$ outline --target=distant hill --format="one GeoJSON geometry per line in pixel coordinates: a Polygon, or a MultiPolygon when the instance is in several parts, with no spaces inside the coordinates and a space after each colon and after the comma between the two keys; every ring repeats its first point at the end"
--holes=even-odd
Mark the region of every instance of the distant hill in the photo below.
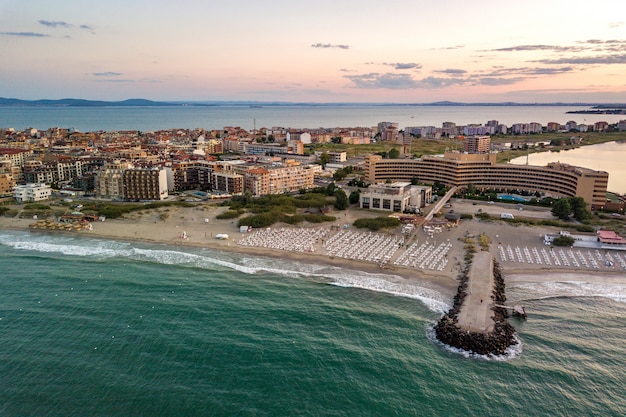
{"type": "Polygon", "coordinates": [[[12,98],[0,98],[0,106],[9,107],[154,107],[167,106],[190,105],[197,105],[201,106],[204,104],[182,103],[175,103],[160,102],[142,99],[131,99],[120,101],[104,101],[77,99],[69,98],[54,100],[48,100],[44,99],[38,100],[24,100],[12,98]]]}
{"type": "Polygon", "coordinates": [[[176,106],[244,106],[254,107],[271,106],[389,106],[578,106],[592,107],[596,109],[617,108],[625,108],[626,104],[573,103],[556,102],[550,103],[523,103],[511,102],[469,103],[446,101],[423,103],[396,103],[390,102],[376,103],[372,102],[366,103],[349,102],[339,103],[295,102],[269,101],[178,101],[163,102],[140,99],[131,99],[120,101],[107,101],[67,98],[55,100],[42,99],[38,100],[24,100],[13,98],[0,98],[0,107],[153,107],[176,106]]]}

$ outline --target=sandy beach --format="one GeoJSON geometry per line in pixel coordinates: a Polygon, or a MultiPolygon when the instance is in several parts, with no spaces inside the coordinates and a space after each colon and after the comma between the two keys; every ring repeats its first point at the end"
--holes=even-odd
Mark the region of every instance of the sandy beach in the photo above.
{"type": "MultiPolygon", "coordinates": [[[[428,270],[387,263],[382,269],[380,263],[329,256],[320,242],[310,244],[313,251],[296,252],[241,245],[241,241],[244,236],[238,229],[236,220],[219,220],[214,218],[226,208],[212,205],[199,205],[195,207],[169,207],[132,213],[121,219],[109,219],[93,223],[92,229],[73,232],[50,231],[45,233],[76,233],[82,236],[119,240],[131,240],[180,246],[190,246],[281,259],[288,259],[300,262],[339,267],[374,274],[388,274],[390,279],[415,282],[438,290],[451,297],[456,289],[458,272],[462,265],[464,253],[464,243],[458,239],[468,235],[486,234],[491,240],[490,252],[498,261],[498,246],[507,246],[543,248],[541,235],[558,231],[550,228],[515,226],[499,221],[483,222],[476,220],[464,221],[458,226],[430,237],[421,229],[416,230],[410,238],[406,237],[406,246],[413,242],[448,243],[446,267],[440,270],[428,270]],[[219,234],[226,234],[230,238],[223,240],[215,238],[219,234]]],[[[610,269],[589,269],[532,263],[503,262],[501,266],[506,280],[510,282],[520,282],[573,281],[580,280],[597,282],[626,283],[625,271],[618,267],[610,269]]],[[[359,217],[380,215],[355,208],[344,212],[331,213],[339,219],[333,224],[296,226],[306,228],[327,228],[327,237],[338,233],[359,217]]],[[[22,219],[15,217],[0,217],[0,229],[31,230],[28,226],[34,223],[33,219],[22,219]]],[[[477,206],[468,202],[454,203],[455,212],[476,212],[478,208],[496,213],[506,208],[486,204],[477,206]]],[[[395,239],[401,237],[400,230],[379,232],[386,237],[395,239]]],[[[522,214],[534,217],[546,215],[545,211],[533,211],[525,210],[522,214]]],[[[289,229],[295,226],[277,224],[274,229],[289,229]]],[[[370,233],[348,226],[347,228],[355,233],[370,233]]]]}

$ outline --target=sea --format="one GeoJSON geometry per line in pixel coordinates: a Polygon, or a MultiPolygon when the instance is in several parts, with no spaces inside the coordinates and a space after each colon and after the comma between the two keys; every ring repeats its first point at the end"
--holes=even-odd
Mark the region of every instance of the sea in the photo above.
{"type": "Polygon", "coordinates": [[[582,277],[558,282],[514,283],[506,289],[509,300],[522,300],[529,314],[527,321],[512,320],[520,342],[503,357],[474,356],[442,345],[433,338],[432,326],[452,302],[450,294],[418,282],[408,283],[386,274],[373,274],[295,261],[282,261],[205,249],[86,238],[81,236],[0,230],[0,416],[24,416],[528,416],[626,416],[626,326],[626,285],[607,280],[600,285],[582,277]]]}
{"type": "MultiPolygon", "coordinates": [[[[194,248],[88,238],[84,236],[0,230],[0,416],[567,416],[626,416],[626,325],[626,286],[623,279],[579,275],[534,283],[513,280],[507,288],[508,300],[523,302],[530,316],[526,322],[511,318],[520,342],[503,357],[476,356],[441,345],[433,336],[433,325],[452,303],[451,293],[419,280],[409,282],[387,273],[374,274],[335,267],[194,248]]],[[[372,126],[381,121],[399,122],[400,126],[475,123],[498,118],[502,123],[589,120],[596,115],[564,114],[568,108],[504,107],[446,108],[366,106],[347,109],[293,106],[289,108],[205,107],[155,108],[0,108],[0,127],[74,127],[82,131],[138,129],[195,128],[218,129],[230,125],[248,128],[266,126],[303,127],[372,126]]]]}
{"type": "Polygon", "coordinates": [[[451,106],[371,105],[306,105],[250,106],[220,105],[213,106],[131,107],[0,107],[0,128],[14,128],[18,130],[32,128],[44,130],[53,127],[71,128],[85,132],[92,131],[133,130],[150,131],[181,128],[190,129],[201,128],[209,130],[220,129],[226,126],[237,126],[245,129],[277,127],[303,129],[346,127],[372,127],[383,121],[397,123],[401,129],[413,126],[432,126],[441,127],[442,122],[453,122],[458,125],[483,124],[493,119],[509,126],[515,123],[537,122],[544,125],[550,122],[565,123],[570,120],[586,124],[592,124],[598,121],[613,123],[626,119],[626,115],[568,114],[567,111],[586,110],[590,108],[577,106],[451,106]]]}

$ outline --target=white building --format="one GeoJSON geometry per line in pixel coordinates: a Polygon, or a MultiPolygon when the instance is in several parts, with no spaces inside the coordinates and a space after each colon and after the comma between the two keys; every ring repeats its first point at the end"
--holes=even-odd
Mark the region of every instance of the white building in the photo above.
{"type": "Polygon", "coordinates": [[[31,183],[24,185],[19,185],[14,187],[14,197],[18,203],[27,202],[32,202],[41,201],[49,199],[51,192],[51,187],[48,185],[40,183],[31,183]]]}
{"type": "Polygon", "coordinates": [[[399,212],[403,212],[424,207],[427,201],[432,200],[432,188],[425,186],[413,186],[407,182],[395,182],[390,184],[385,183],[373,185],[368,188],[360,194],[359,204],[360,208],[381,210],[399,212]]]}

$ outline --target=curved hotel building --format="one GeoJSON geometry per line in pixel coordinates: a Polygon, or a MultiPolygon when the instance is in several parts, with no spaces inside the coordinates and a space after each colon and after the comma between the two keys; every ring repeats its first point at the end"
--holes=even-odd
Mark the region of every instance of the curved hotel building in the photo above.
{"type": "Polygon", "coordinates": [[[487,154],[446,153],[442,156],[424,156],[419,159],[383,159],[379,154],[366,157],[365,180],[373,183],[388,180],[402,180],[406,181],[416,178],[422,183],[432,184],[438,182],[451,186],[466,186],[471,184],[480,189],[524,190],[530,192],[539,192],[555,197],[582,197],[591,209],[597,209],[603,207],[606,201],[608,173],[556,162],[543,166],[534,166],[496,163],[496,154],[487,154]]]}

